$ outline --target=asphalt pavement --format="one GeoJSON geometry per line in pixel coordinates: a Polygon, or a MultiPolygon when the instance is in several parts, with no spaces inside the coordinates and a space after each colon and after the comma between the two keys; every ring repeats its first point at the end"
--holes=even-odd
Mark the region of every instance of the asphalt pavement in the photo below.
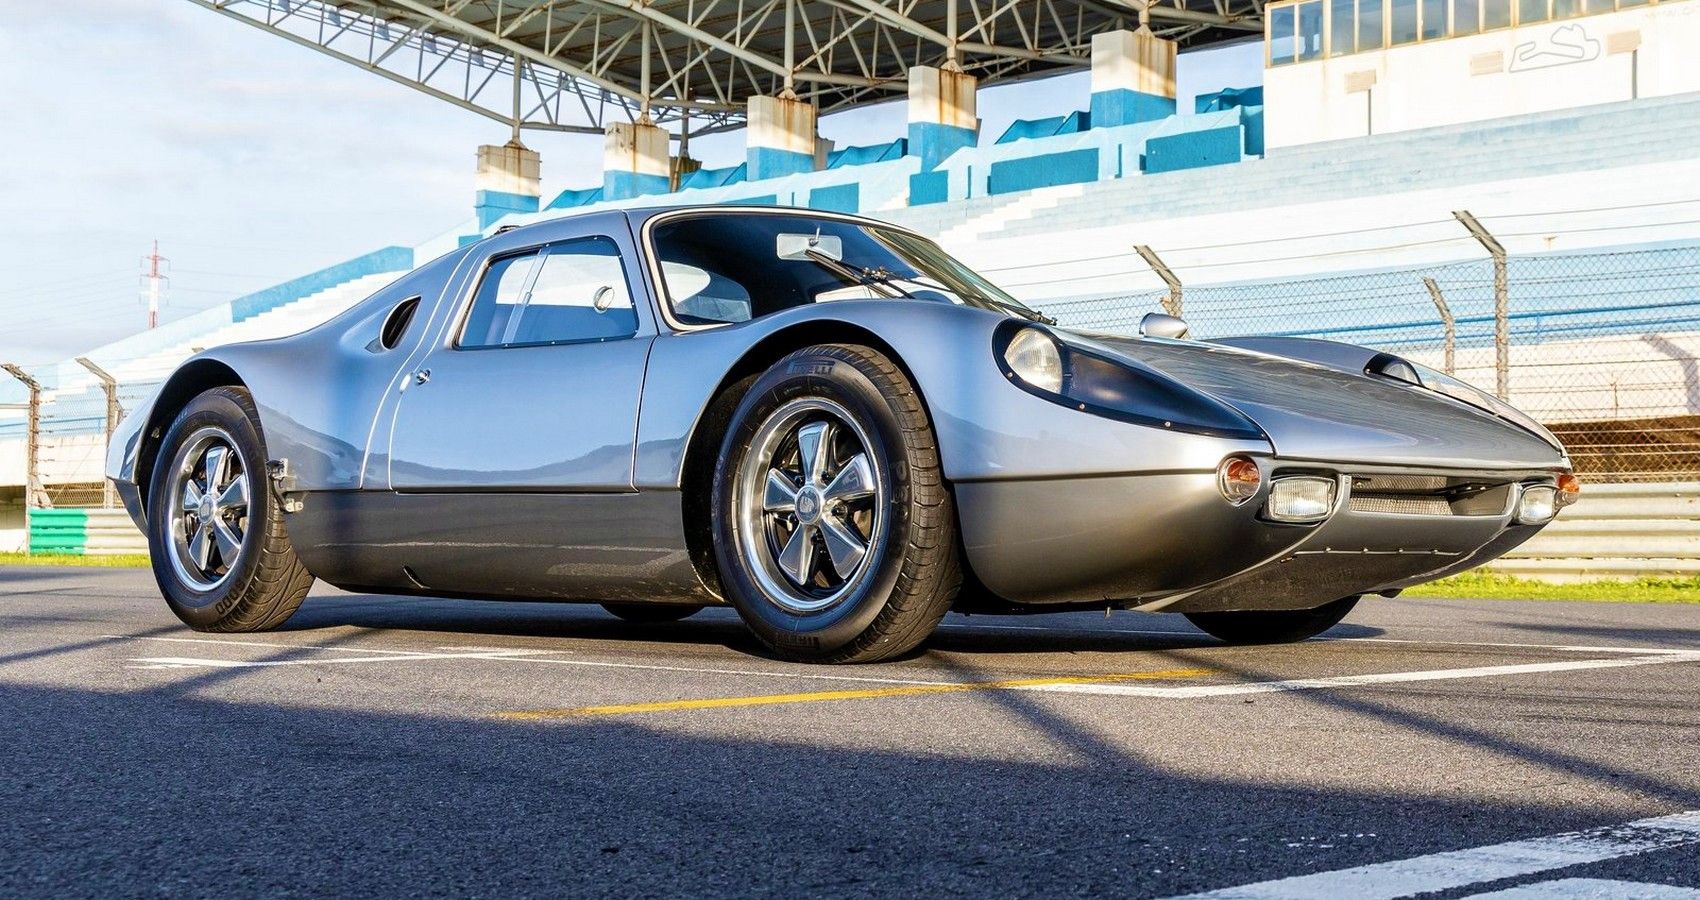
{"type": "Polygon", "coordinates": [[[1700,606],[1373,598],[1324,638],[1285,647],[1226,647],[1173,616],[1136,613],[947,618],[936,637],[911,657],[868,667],[806,667],[766,657],[728,609],[665,625],[629,625],[592,606],[432,600],[346,594],[319,587],[282,631],[258,635],[195,634],[170,615],[145,570],[0,567],[0,896],[919,896],[1560,897],[1700,898],[1700,606]]]}

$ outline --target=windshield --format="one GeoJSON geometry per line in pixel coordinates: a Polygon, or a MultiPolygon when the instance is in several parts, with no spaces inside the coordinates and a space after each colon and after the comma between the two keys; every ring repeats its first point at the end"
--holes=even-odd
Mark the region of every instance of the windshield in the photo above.
{"type": "Polygon", "coordinates": [[[664,220],[653,228],[653,247],[673,316],[686,325],[742,322],[801,305],[839,300],[891,298],[954,303],[1038,319],[1038,314],[944,253],[935,243],[900,230],[867,223],[801,215],[753,213],[705,213],[664,220]]]}

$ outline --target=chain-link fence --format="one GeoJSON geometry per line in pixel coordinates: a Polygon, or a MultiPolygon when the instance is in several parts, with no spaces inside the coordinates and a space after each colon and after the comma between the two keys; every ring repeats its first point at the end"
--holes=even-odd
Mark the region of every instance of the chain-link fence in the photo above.
{"type": "MultiPolygon", "coordinates": [[[[1630,251],[1513,256],[1506,260],[1503,359],[1508,400],[1546,424],[1565,442],[1580,472],[1610,481],[1700,480],[1700,243],[1630,251]]],[[[1387,349],[1494,393],[1499,385],[1495,262],[1486,259],[1343,275],[1180,288],[1180,305],[1197,338],[1255,334],[1323,338],[1387,349]]],[[[100,479],[108,430],[116,412],[134,407],[164,376],[174,361],[162,359],[108,361],[118,375],[110,396],[99,374],[74,362],[19,370],[37,384],[38,420],[34,444],[27,446],[29,393],[21,378],[0,376],[0,446],[8,459],[0,459],[0,486],[34,484],[22,499],[32,506],[74,507],[108,505],[113,498],[100,479]]],[[[1065,325],[1131,334],[1144,314],[1174,302],[1170,289],[1042,304],[1065,325]]]]}
{"type": "MultiPolygon", "coordinates": [[[[1548,426],[1564,442],[1580,472],[1613,481],[1700,480],[1700,244],[1630,251],[1513,256],[1506,260],[1505,360],[1507,399],[1548,426]]],[[[1494,261],[1482,260],[1335,276],[1182,288],[1180,300],[1194,336],[1277,335],[1335,340],[1383,349],[1451,374],[1491,393],[1498,388],[1494,261]]],[[[1145,313],[1165,308],[1169,289],[1140,294],[1046,303],[1044,308],[1065,325],[1131,334],[1145,313]]]]}

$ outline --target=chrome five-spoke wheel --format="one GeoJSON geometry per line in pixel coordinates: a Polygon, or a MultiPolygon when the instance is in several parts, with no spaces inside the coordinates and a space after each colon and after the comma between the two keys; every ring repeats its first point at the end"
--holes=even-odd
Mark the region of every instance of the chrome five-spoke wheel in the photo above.
{"type": "Polygon", "coordinates": [[[878,458],[869,452],[870,438],[853,416],[836,402],[821,397],[794,400],[775,410],[759,428],[737,476],[736,496],[740,552],[770,600],[791,612],[808,613],[828,608],[852,591],[866,573],[885,524],[878,458]]]}
{"type": "Polygon", "coordinates": [[[213,590],[225,581],[242,553],[246,538],[250,501],[250,477],[231,437],[220,428],[208,426],[195,431],[183,445],[175,459],[169,497],[175,499],[170,560],[180,579],[201,592],[213,590]]]}

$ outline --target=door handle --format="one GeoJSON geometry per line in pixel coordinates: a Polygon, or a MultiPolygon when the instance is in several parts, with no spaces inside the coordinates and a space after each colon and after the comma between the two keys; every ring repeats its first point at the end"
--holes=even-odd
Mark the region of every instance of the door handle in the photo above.
{"type": "Polygon", "coordinates": [[[416,371],[413,376],[414,380],[417,384],[423,385],[429,381],[431,377],[431,369],[425,368],[416,371]]]}

